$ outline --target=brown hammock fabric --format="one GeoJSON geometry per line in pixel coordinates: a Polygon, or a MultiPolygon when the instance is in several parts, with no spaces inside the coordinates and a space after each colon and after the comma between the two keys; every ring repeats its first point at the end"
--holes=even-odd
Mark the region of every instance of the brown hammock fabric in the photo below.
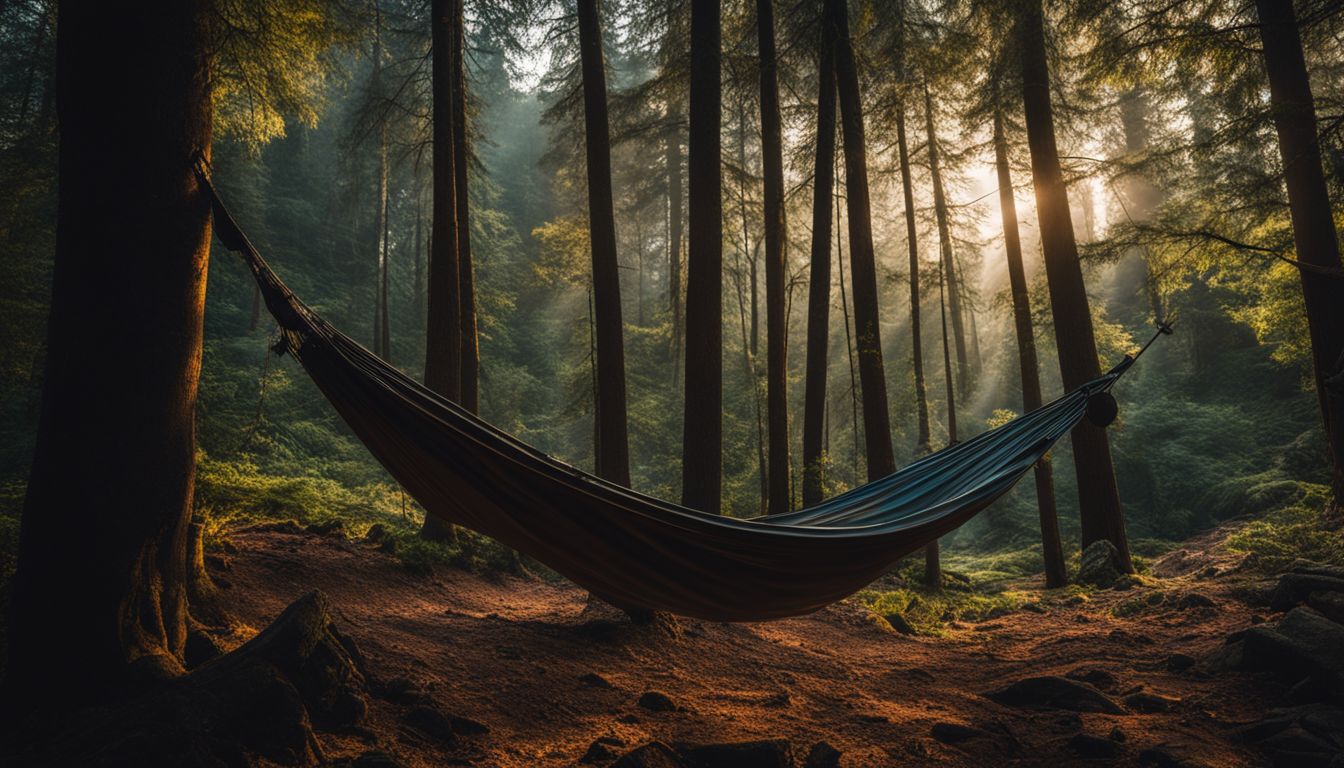
{"type": "Polygon", "coordinates": [[[238,228],[202,169],[198,174],[213,203],[215,232],[226,246],[240,254],[251,269],[294,357],[299,360],[328,400],[375,457],[429,513],[487,535],[534,558],[617,606],[670,612],[710,620],[755,621],[809,613],[856,592],[890,569],[897,560],[958,527],[1005,493],[1057,441],[1084,418],[1090,397],[1106,392],[1134,360],[1129,357],[1109,373],[1031,413],[809,509],[754,519],[739,519],[703,513],[618,486],[548,456],[502,432],[413,381],[328,324],[292,294],[238,228]]]}

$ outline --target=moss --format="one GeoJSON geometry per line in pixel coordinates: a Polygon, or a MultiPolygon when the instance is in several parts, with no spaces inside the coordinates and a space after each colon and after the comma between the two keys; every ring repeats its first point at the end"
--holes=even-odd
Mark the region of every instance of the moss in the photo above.
{"type": "MultiPolygon", "coordinates": [[[[1318,562],[1344,565],[1344,532],[1328,523],[1322,511],[1326,505],[1322,503],[1316,506],[1297,505],[1274,511],[1261,518],[1247,523],[1229,537],[1225,545],[1229,550],[1247,555],[1247,567],[1266,572],[1284,571],[1295,559],[1306,559],[1318,562]]],[[[1320,500],[1315,492],[1309,497],[1320,500]]],[[[1325,493],[1324,486],[1315,486],[1325,493]]]]}
{"type": "Polygon", "coordinates": [[[919,634],[938,635],[943,634],[945,623],[953,621],[980,622],[1001,616],[1018,609],[1026,600],[1023,594],[1010,591],[977,591],[969,587],[965,589],[945,589],[935,592],[911,586],[885,590],[871,589],[860,591],[854,599],[878,616],[898,614],[919,634]]]}

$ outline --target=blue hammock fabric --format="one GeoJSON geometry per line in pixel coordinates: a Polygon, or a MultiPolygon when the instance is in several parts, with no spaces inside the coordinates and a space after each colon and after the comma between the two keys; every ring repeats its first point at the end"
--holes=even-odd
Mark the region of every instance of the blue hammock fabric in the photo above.
{"type": "Polygon", "coordinates": [[[330,325],[296,298],[244,236],[202,171],[200,178],[213,203],[216,235],[246,261],[280,327],[288,349],[375,458],[432,515],[492,537],[532,557],[614,605],[724,621],[768,620],[812,612],[858,591],[888,571],[901,558],[952,531],[1006,493],[1058,441],[1085,417],[1090,398],[1108,391],[1134,361],[1129,357],[1109,372],[1041,408],[808,509],[748,520],[704,513],[618,486],[549,456],[490,425],[406,376],[330,325]]]}

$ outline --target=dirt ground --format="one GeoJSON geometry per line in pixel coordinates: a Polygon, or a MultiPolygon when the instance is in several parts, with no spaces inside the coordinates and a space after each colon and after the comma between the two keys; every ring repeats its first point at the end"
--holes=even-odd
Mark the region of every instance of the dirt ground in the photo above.
{"type": "Polygon", "coordinates": [[[929,765],[1054,765],[1080,763],[1077,734],[1091,734],[1119,746],[1102,764],[1241,766],[1262,762],[1229,736],[1230,728],[1261,716],[1278,691],[1270,681],[1238,672],[1174,671],[1217,650],[1229,633],[1251,625],[1254,611],[1231,596],[1235,582],[1196,573],[1205,566],[1180,551],[1157,563],[1160,584],[1069,599],[1065,594],[1043,595],[1044,612],[1021,610],[978,624],[952,625],[941,638],[899,635],[860,605],[844,602],[810,616],[761,624],[724,624],[682,619],[677,632],[629,626],[618,614],[591,610],[584,590],[535,578],[487,578],[447,567],[430,576],[414,575],[371,545],[334,535],[240,532],[231,537],[238,551],[214,569],[232,613],[244,623],[239,639],[264,626],[295,598],[317,588],[336,605],[339,626],[363,651],[374,688],[420,688],[437,709],[487,725],[488,732],[444,744],[403,723],[408,701],[373,698],[365,731],[320,737],[327,756],[352,756],[377,748],[407,765],[574,766],[598,737],[615,737],[617,753],[654,739],[677,745],[787,738],[802,757],[819,740],[840,750],[842,766],[929,765]],[[1168,711],[1113,715],[1008,707],[982,696],[1027,676],[1084,674],[1117,699],[1141,690],[1179,699],[1168,711]],[[637,703],[649,691],[664,693],[676,709],[655,712],[637,703]],[[1115,606],[1148,599],[1160,604],[1123,618],[1113,612],[1115,606]],[[1192,593],[1209,599],[1211,606],[1179,599],[1192,593]],[[961,731],[946,724],[971,726],[979,731],[961,731]]]}

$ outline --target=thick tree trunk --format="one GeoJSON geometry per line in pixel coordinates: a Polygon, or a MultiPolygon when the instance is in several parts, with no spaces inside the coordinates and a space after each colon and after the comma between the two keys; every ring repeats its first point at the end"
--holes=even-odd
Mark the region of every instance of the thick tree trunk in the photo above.
{"type": "Polygon", "coordinates": [[[809,507],[822,501],[825,477],[825,425],[829,352],[829,312],[831,291],[831,208],[833,199],[836,132],[836,89],[834,67],[834,41],[828,25],[823,25],[819,47],[817,135],[815,153],[805,383],[803,441],[803,507],[809,507]]]}
{"type": "MultiPolygon", "coordinates": [[[[454,12],[454,0],[432,0],[431,14],[433,147],[432,162],[432,202],[431,249],[428,272],[425,385],[454,402],[460,401],[462,376],[459,234],[454,141],[453,64],[458,18],[454,12]]],[[[419,535],[430,540],[449,540],[456,537],[453,525],[427,514],[419,535]]]]}
{"type": "MultiPolygon", "coordinates": [[[[1100,375],[1093,325],[1073,231],[1066,188],[1061,170],[1054,131],[1044,33],[1043,13],[1040,0],[1029,0],[1023,7],[1023,15],[1019,22],[1024,105],[1039,223],[1064,389],[1071,390],[1100,375]]],[[[1084,421],[1073,430],[1071,439],[1077,476],[1083,547],[1101,539],[1109,540],[1119,552],[1118,564],[1125,572],[1133,571],[1106,430],[1084,421]]]]}
{"type": "Polygon", "coordinates": [[[614,216],[605,71],[598,0],[577,0],[585,116],[585,133],[593,291],[595,311],[597,389],[596,414],[598,439],[596,457],[597,475],[626,487],[630,484],[620,276],[614,216]]]}
{"type": "Polygon", "coordinates": [[[464,0],[452,0],[455,18],[453,60],[453,151],[459,247],[459,284],[461,317],[460,332],[460,348],[461,388],[459,404],[472,413],[479,412],[479,347],[473,257],[471,246],[468,183],[471,153],[468,143],[467,85],[465,55],[466,42],[465,35],[464,0]]]}
{"type": "Polygon", "coordinates": [[[1277,131],[1294,234],[1296,257],[1303,265],[1300,271],[1312,350],[1314,375],[1333,467],[1332,487],[1336,507],[1344,506],[1344,291],[1339,244],[1322,167],[1322,159],[1316,128],[1315,108],[1293,6],[1291,0],[1256,0],[1275,126],[1277,131]]]}
{"type": "Polygon", "coordinates": [[[935,212],[940,244],[941,266],[945,283],[956,353],[956,388],[964,397],[969,389],[970,368],[968,363],[967,348],[959,286],[954,260],[946,198],[941,174],[939,150],[932,112],[933,108],[930,94],[926,84],[924,88],[924,100],[930,171],[933,189],[935,212]]]}
{"type": "Polygon", "coordinates": [[[920,264],[914,199],[907,141],[904,106],[898,102],[896,113],[896,121],[899,161],[901,176],[909,257],[912,352],[918,431],[917,454],[924,455],[932,451],[928,399],[922,352],[921,298],[920,283],[920,264]]]}
{"type": "Polygon", "coordinates": [[[120,689],[130,675],[177,674],[187,630],[186,545],[194,476],[194,426],[208,252],[209,204],[193,177],[193,158],[211,148],[211,116],[208,11],[200,1],[164,5],[62,3],[59,10],[56,74],[60,118],[57,243],[42,408],[22,519],[8,639],[10,698],[31,709],[85,702],[120,689]]]}
{"type": "Polygon", "coordinates": [[[720,511],[722,439],[722,243],[721,156],[720,7],[717,0],[691,0],[691,57],[688,172],[689,188],[689,245],[686,308],[686,364],[682,483],[682,504],[706,512],[720,511]]]}
{"type": "Polygon", "coordinates": [[[782,124],[774,34],[773,0],[756,0],[760,68],[760,95],[762,138],[762,161],[764,184],[766,311],[767,333],[767,419],[769,431],[769,452],[768,513],[773,514],[789,511],[789,459],[785,297],[787,236],[782,141],[782,124]]]}
{"type": "MultiPolygon", "coordinates": [[[[1028,288],[1024,269],[1017,214],[1008,157],[1008,150],[1001,114],[996,106],[993,127],[993,136],[1003,231],[1022,383],[1024,414],[1042,407],[1042,395],[1028,288]]],[[[1067,578],[1058,524],[1051,461],[1048,454],[1035,465],[1034,475],[1039,514],[1046,584],[1047,588],[1064,587],[1067,578]]]]}
{"type": "Polygon", "coordinates": [[[880,332],[877,283],[866,162],[866,151],[861,100],[856,62],[850,38],[846,0],[825,0],[826,15],[836,34],[836,69],[846,174],[846,192],[851,248],[852,283],[859,373],[862,390],[868,480],[874,480],[892,473],[896,468],[892,446],[880,332]]]}

